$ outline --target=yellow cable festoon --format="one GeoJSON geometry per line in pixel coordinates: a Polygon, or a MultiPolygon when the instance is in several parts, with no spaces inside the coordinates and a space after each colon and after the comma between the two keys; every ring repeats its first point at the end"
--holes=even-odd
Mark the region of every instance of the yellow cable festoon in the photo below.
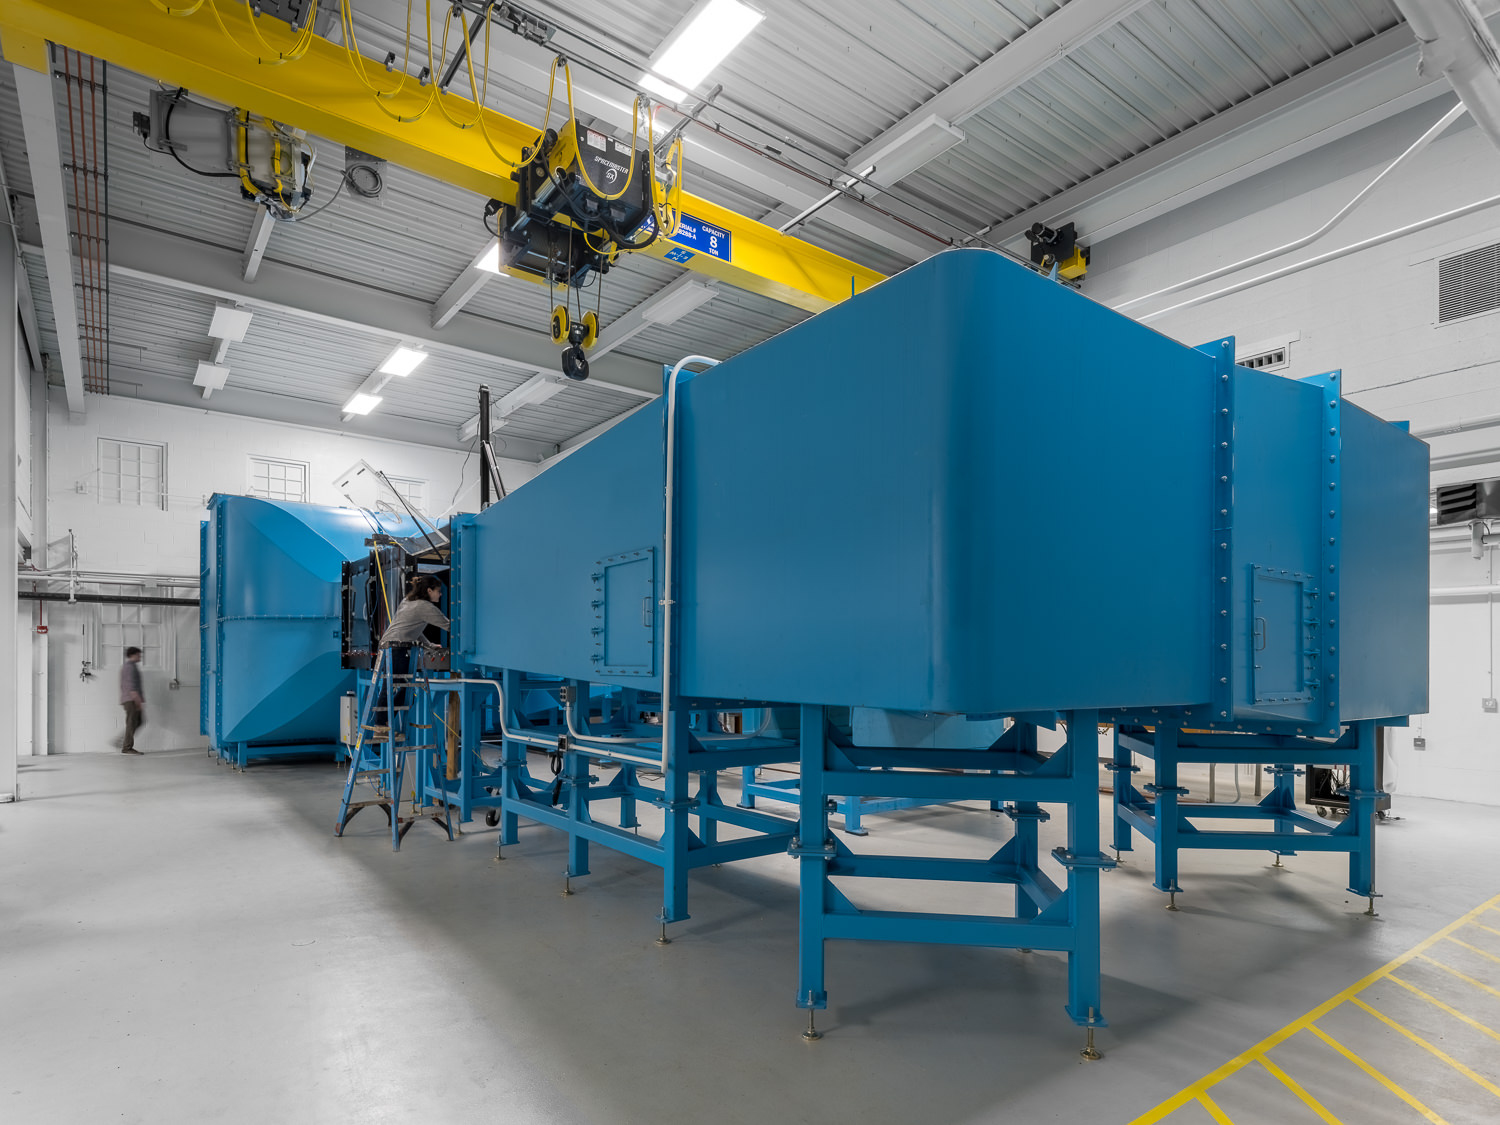
{"type": "MultiPolygon", "coordinates": [[[[255,23],[256,17],[248,4],[245,8],[247,19],[255,36],[266,50],[274,53],[276,58],[266,58],[256,51],[245,47],[230,31],[223,19],[214,0],[206,0],[206,5],[225,36],[240,51],[263,65],[278,65],[299,60],[306,55],[314,39],[314,25],[320,0],[314,0],[313,8],[305,25],[289,53],[280,51],[266,40],[255,23]]],[[[180,14],[170,10],[157,0],[151,0],[155,6],[170,15],[180,14]]],[[[195,6],[191,11],[181,10],[180,15],[191,15],[199,9],[195,6]]]]}
{"type": "MultiPolygon", "coordinates": [[[[594,184],[589,174],[581,150],[577,156],[578,169],[582,180],[587,188],[599,199],[609,201],[621,198],[629,189],[633,180],[639,133],[639,118],[641,99],[638,94],[633,104],[632,129],[632,142],[628,170],[625,182],[619,191],[612,194],[605,193],[594,184]]],[[[562,62],[568,106],[568,124],[573,129],[575,146],[578,125],[573,102],[570,65],[564,58],[562,62]]]]}
{"type": "Polygon", "coordinates": [[[173,8],[159,0],[150,0],[153,6],[168,16],[177,17],[187,17],[193,15],[203,7],[205,0],[198,0],[189,7],[185,8],[173,8]]]}
{"type": "MultiPolygon", "coordinates": [[[[376,105],[386,114],[401,124],[421,120],[430,109],[436,97],[437,85],[435,80],[430,83],[426,104],[419,111],[409,115],[403,115],[384,105],[381,99],[393,98],[403,92],[409,77],[405,70],[409,63],[411,35],[410,28],[412,0],[408,0],[407,35],[402,77],[394,89],[382,90],[370,81],[365,70],[365,60],[359,49],[354,29],[352,9],[352,0],[347,0],[341,7],[343,19],[345,47],[351,66],[360,82],[376,97],[376,105]]],[[[426,7],[428,31],[429,57],[431,44],[431,3],[427,0],[426,7]]]]}
{"type": "MultiPolygon", "coordinates": [[[[477,82],[472,59],[473,50],[466,50],[467,69],[472,97],[476,105],[475,122],[460,123],[444,111],[449,120],[461,128],[469,128],[478,125],[488,147],[501,162],[513,169],[524,167],[540,148],[545,139],[550,122],[558,65],[563,61],[561,56],[554,57],[549,74],[549,86],[543,121],[536,140],[522,150],[523,161],[512,161],[495,143],[489,133],[486,120],[490,59],[490,12],[495,5],[490,2],[480,16],[485,22],[484,50],[485,54],[483,90],[477,82]]],[[[470,42],[469,30],[466,18],[461,9],[459,14],[465,42],[470,42]]]]}

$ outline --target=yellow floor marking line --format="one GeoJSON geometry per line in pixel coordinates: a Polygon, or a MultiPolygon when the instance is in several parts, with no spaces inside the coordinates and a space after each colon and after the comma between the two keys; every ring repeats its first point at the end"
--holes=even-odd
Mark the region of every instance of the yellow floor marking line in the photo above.
{"type": "Polygon", "coordinates": [[[1500,936],[1500,930],[1477,922],[1472,924],[1479,928],[1497,936],[1500,936]]]}
{"type": "Polygon", "coordinates": [[[1196,1099],[1208,1113],[1217,1125],[1235,1125],[1232,1121],[1207,1093],[1199,1093],[1196,1099]]]}
{"type": "Polygon", "coordinates": [[[1423,954],[1419,957],[1423,961],[1443,969],[1454,976],[1479,989],[1500,998],[1500,991],[1474,978],[1467,975],[1447,964],[1436,960],[1423,954]]]}
{"type": "Polygon", "coordinates": [[[1318,1027],[1314,1025],[1308,1029],[1335,1050],[1435,1125],[1448,1125],[1445,1119],[1433,1111],[1389,1078],[1318,1027]]]}
{"type": "Polygon", "coordinates": [[[1500,1087],[1407,1028],[1356,997],[1351,997],[1350,1002],[1362,1009],[1424,1048],[1451,1067],[1463,1074],[1496,1096],[1500,1098],[1500,1087]]]}
{"type": "Polygon", "coordinates": [[[1497,963],[1500,963],[1500,956],[1496,955],[1457,938],[1450,936],[1447,940],[1459,946],[1497,963]]]}
{"type": "Polygon", "coordinates": [[[1262,1055],[1258,1060],[1266,1070],[1279,1080],[1324,1121],[1330,1125],[1344,1125],[1302,1086],[1266,1057],[1262,1055]]]}
{"type": "Polygon", "coordinates": [[[1417,957],[1452,933],[1490,910],[1500,908],[1499,894],[1368,975],[1229,1061],[1133,1120],[1129,1125],[1154,1125],[1220,1082],[1236,1073],[1300,1031],[1310,1026],[1372,984],[1388,976],[1395,970],[1417,957]]]}
{"type": "Polygon", "coordinates": [[[1403,979],[1392,974],[1387,979],[1403,987],[1452,1016],[1499,1041],[1500,1033],[1495,1030],[1457,1010],[1444,1002],[1403,979]]]}

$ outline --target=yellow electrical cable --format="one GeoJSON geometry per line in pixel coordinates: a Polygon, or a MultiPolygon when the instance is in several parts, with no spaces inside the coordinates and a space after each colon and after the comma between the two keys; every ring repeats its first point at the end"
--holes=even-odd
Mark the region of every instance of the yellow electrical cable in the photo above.
{"type": "Polygon", "coordinates": [[[314,38],[313,30],[318,0],[315,0],[312,14],[289,53],[278,51],[262,36],[254,22],[255,17],[247,2],[246,9],[247,17],[251,22],[252,31],[267,50],[276,52],[277,57],[270,59],[263,57],[255,51],[247,48],[230,32],[219,11],[215,0],[206,0],[207,7],[225,36],[240,51],[263,65],[278,65],[299,60],[307,53],[314,38]]]}
{"type": "Polygon", "coordinates": [[[651,155],[650,202],[653,216],[660,236],[670,238],[679,230],[681,214],[680,203],[682,192],[682,136],[677,137],[673,144],[672,154],[668,158],[669,166],[675,156],[675,177],[669,196],[663,195],[659,201],[655,157],[654,124],[654,112],[648,115],[648,143],[651,155]],[[666,222],[667,214],[671,214],[671,223],[666,222]]]}
{"type": "Polygon", "coordinates": [[[248,141],[249,115],[248,111],[241,111],[237,117],[239,138],[239,153],[238,170],[243,188],[252,198],[262,194],[257,186],[250,178],[248,172],[249,164],[248,141]]]}
{"type": "Polygon", "coordinates": [[[296,61],[305,55],[310,46],[319,0],[314,0],[313,9],[305,25],[298,33],[298,37],[290,55],[278,51],[260,32],[258,26],[258,17],[250,0],[243,0],[246,19],[256,40],[268,51],[276,51],[281,61],[296,61]]]}
{"type": "MultiPolygon", "coordinates": [[[[606,194],[595,185],[589,175],[586,163],[581,152],[577,155],[578,171],[585,186],[599,199],[609,201],[621,198],[629,189],[633,180],[638,140],[640,100],[639,95],[633,104],[632,139],[629,167],[626,179],[620,190],[613,194],[606,194]]],[[[573,129],[576,138],[577,124],[573,103],[570,68],[566,60],[562,62],[566,86],[570,125],[573,129]]]]}
{"type": "Polygon", "coordinates": [[[379,578],[384,603],[387,614],[388,624],[394,615],[390,603],[389,596],[383,572],[383,566],[380,565],[380,558],[377,550],[375,559],[376,567],[379,578]]]}
{"type": "MultiPolygon", "coordinates": [[[[346,3],[342,7],[345,47],[351,66],[360,82],[375,96],[377,106],[390,117],[400,123],[408,123],[420,120],[430,109],[436,94],[436,81],[430,85],[427,101],[420,111],[408,116],[404,116],[384,105],[381,99],[394,97],[404,90],[408,76],[403,68],[402,79],[394,90],[382,90],[370,82],[364,67],[363,55],[359,53],[353,25],[352,4],[346,3]]],[[[408,32],[406,56],[409,62],[410,36],[410,24],[408,18],[408,32]]],[[[426,4],[428,22],[430,51],[430,0],[426,4]]],[[[408,14],[410,19],[410,0],[408,14]]]]}
{"type": "MultiPolygon", "coordinates": [[[[490,136],[486,121],[486,109],[490,61],[490,34],[491,26],[488,16],[494,4],[490,3],[480,17],[485,19],[485,57],[483,90],[482,95],[475,75],[471,51],[466,52],[467,67],[472,95],[477,106],[476,121],[488,147],[501,162],[513,169],[524,167],[525,161],[515,162],[503,153],[490,136]]],[[[549,124],[555,90],[556,75],[561,56],[556,56],[553,61],[549,73],[549,87],[543,122],[535,142],[523,149],[523,156],[528,149],[533,157],[544,141],[549,124]]],[[[466,41],[468,37],[468,24],[460,10],[460,16],[466,41]]]]}

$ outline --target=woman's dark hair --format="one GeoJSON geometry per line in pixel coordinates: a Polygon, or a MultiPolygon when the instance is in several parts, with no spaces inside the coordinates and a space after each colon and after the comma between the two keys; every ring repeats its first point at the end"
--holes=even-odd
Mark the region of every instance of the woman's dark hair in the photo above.
{"type": "Polygon", "coordinates": [[[409,588],[404,600],[415,600],[427,597],[428,591],[435,588],[441,590],[443,585],[438,579],[430,575],[419,574],[412,577],[409,581],[409,588]]]}

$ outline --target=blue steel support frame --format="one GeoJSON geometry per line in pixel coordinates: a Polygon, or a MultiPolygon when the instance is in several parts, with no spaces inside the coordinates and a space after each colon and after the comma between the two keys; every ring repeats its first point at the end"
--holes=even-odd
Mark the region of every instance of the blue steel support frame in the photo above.
{"type": "Polygon", "coordinates": [[[424,755],[419,761],[417,769],[417,791],[424,806],[443,806],[456,810],[460,823],[471,823],[475,810],[499,809],[502,772],[499,766],[491,768],[484,763],[480,753],[485,723],[487,697],[494,695],[486,684],[463,682],[468,676],[455,680],[432,679],[426,687],[435,696],[430,702],[430,719],[436,740],[449,738],[449,721],[446,700],[456,693],[459,700],[458,740],[459,744],[458,776],[452,780],[447,777],[445,744],[437,747],[444,752],[424,755]]]}
{"type": "MultiPolygon", "coordinates": [[[[856,836],[866,836],[870,831],[862,825],[863,817],[910,808],[950,803],[940,799],[920,799],[877,797],[856,797],[844,796],[834,799],[835,811],[843,818],[844,832],[856,836]]],[[[796,777],[773,781],[757,780],[755,766],[742,769],[740,808],[754,809],[756,798],[762,798],[800,805],[800,779],[796,777]]]]}
{"type": "Polygon", "coordinates": [[[1154,729],[1118,724],[1115,733],[1115,846],[1128,851],[1132,828],[1154,843],[1156,850],[1156,889],[1173,894],[1182,892],[1178,880],[1178,852],[1185,848],[1268,851],[1279,857],[1310,851],[1348,853],[1350,893],[1375,899],[1375,812],[1382,794],[1375,789],[1378,722],[1369,720],[1350,723],[1336,741],[1270,733],[1194,733],[1163,724],[1154,729]],[[1275,784],[1258,804],[1249,806],[1218,803],[1184,806],[1178,799],[1187,792],[1176,785],[1178,765],[1187,762],[1238,765],[1267,763],[1275,784]],[[1297,810],[1294,779],[1308,766],[1330,767],[1350,766],[1349,815],[1334,824],[1297,810]],[[1135,786],[1132,756],[1152,758],[1157,768],[1155,785],[1135,786]],[[1244,830],[1201,829],[1194,820],[1249,821],[1244,830]],[[1269,823],[1269,831],[1256,830],[1255,823],[1269,823]]]}
{"type": "Polygon", "coordinates": [[[1064,747],[1047,759],[1037,754],[1036,725],[1020,719],[991,747],[983,751],[860,749],[839,745],[830,735],[823,708],[807,707],[802,710],[799,837],[789,852],[800,860],[799,971],[797,1006],[808,1009],[826,1008],[825,947],[829,939],[875,940],[1061,950],[1069,955],[1068,1015],[1081,1027],[1105,1027],[1100,994],[1099,874],[1116,863],[1100,851],[1098,810],[1097,711],[1066,712],[1068,736],[1064,747]],[[918,799],[1005,801],[1016,828],[1013,838],[989,858],[964,859],[858,854],[828,833],[829,798],[873,793],[918,799]],[[860,909],[833,882],[840,877],[927,879],[1015,885],[1017,905],[1012,918],[860,909]],[[1068,874],[1060,888],[1039,865],[1038,829],[1045,803],[1066,807],[1067,844],[1051,853],[1068,874]],[[892,773],[870,771],[877,764],[899,767],[892,773]]]}
{"type": "Polygon", "coordinates": [[[656,919],[662,926],[689,919],[689,876],[693,869],[785,851],[795,834],[795,820],[723,803],[717,786],[720,770],[795,760],[795,744],[780,738],[720,738],[692,728],[695,716],[705,717],[709,708],[686,701],[666,717],[667,755],[659,787],[642,782],[641,769],[655,770],[661,757],[662,727],[642,721],[643,706],[632,689],[625,689],[607,728],[595,732],[583,716],[574,716],[583,739],[572,738],[558,720],[531,724],[517,704],[529,692],[570,690],[573,708],[588,700],[589,681],[533,680],[517,670],[501,673],[505,696],[504,729],[521,738],[505,738],[501,765],[500,832],[497,851],[518,842],[521,817],[563,831],[569,838],[567,881],[589,873],[589,845],[600,844],[663,869],[663,899],[656,919]],[[538,782],[527,773],[527,746],[562,756],[554,781],[538,782]],[[638,834],[637,804],[644,801],[663,811],[663,829],[657,840],[638,834]],[[600,802],[619,802],[616,824],[604,823],[593,810],[600,802]],[[722,822],[751,833],[722,841],[717,830],[722,822]],[[591,771],[599,764],[619,767],[613,777],[604,782],[591,771]],[[593,735],[629,740],[607,745],[588,742],[593,735]]]}

